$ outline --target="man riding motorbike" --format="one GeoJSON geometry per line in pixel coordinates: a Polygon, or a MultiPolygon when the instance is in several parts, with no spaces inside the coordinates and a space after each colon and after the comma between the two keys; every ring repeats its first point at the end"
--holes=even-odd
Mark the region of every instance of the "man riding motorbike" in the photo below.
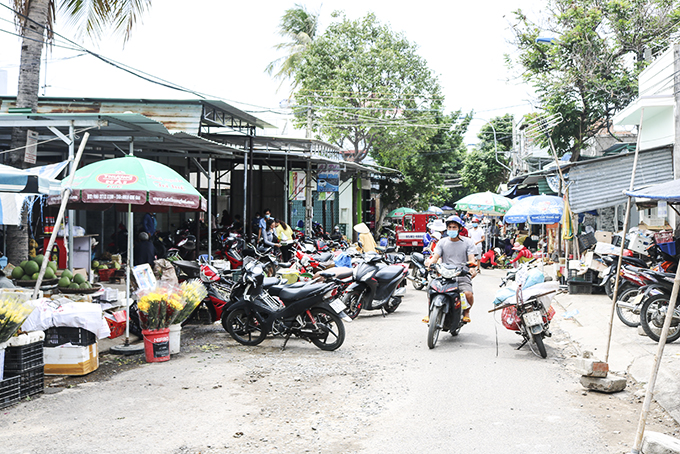
{"type": "MultiPolygon", "coordinates": [[[[437,243],[433,255],[424,262],[426,266],[436,263],[439,258],[442,258],[443,263],[456,266],[460,266],[469,265],[472,278],[476,275],[475,267],[477,266],[475,256],[476,249],[474,243],[468,238],[459,236],[460,229],[464,228],[464,223],[460,217],[453,215],[446,218],[446,223],[448,239],[444,238],[437,243]]],[[[474,302],[474,298],[471,278],[467,276],[462,276],[458,278],[459,288],[465,294],[469,307],[463,311],[463,320],[466,324],[470,322],[469,312],[474,302]]],[[[424,321],[430,321],[427,317],[424,321]]]]}

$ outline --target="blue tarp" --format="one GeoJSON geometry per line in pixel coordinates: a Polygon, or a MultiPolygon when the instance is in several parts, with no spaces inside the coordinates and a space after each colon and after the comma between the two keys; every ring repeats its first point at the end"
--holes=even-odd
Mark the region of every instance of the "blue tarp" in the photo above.
{"type": "Polygon", "coordinates": [[[624,192],[626,195],[634,197],[644,198],[667,201],[669,203],[680,203],[680,179],[675,180],[647,187],[647,188],[624,192]]]}

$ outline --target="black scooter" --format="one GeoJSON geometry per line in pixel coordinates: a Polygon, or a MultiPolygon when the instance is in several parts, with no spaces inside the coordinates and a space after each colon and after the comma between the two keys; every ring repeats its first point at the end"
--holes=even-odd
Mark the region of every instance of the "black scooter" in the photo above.
{"type": "Polygon", "coordinates": [[[425,264],[425,259],[424,255],[420,253],[415,252],[410,255],[410,260],[413,265],[411,269],[411,275],[406,278],[411,280],[413,287],[417,290],[421,290],[428,284],[429,278],[429,271],[425,264]]]}
{"type": "Polygon", "coordinates": [[[386,265],[380,255],[372,253],[367,253],[363,262],[354,268],[353,277],[354,282],[349,286],[343,298],[346,308],[346,313],[351,319],[355,319],[363,309],[370,310],[382,310],[386,313],[393,313],[401,303],[405,291],[406,277],[408,273],[408,265],[404,263],[386,265]]]}
{"type": "Polygon", "coordinates": [[[284,349],[289,339],[293,335],[309,341],[322,350],[333,351],[341,346],[345,338],[345,331],[342,317],[346,317],[341,299],[333,299],[334,291],[339,284],[335,282],[333,275],[323,276],[332,281],[325,283],[314,283],[302,286],[294,286],[278,289],[278,297],[273,297],[264,287],[264,266],[258,262],[254,261],[244,266],[241,282],[245,287],[242,298],[231,307],[226,322],[227,330],[234,340],[244,345],[258,345],[270,334],[284,336],[285,340],[282,349],[284,349]]]}
{"type": "Polygon", "coordinates": [[[436,345],[440,331],[447,331],[456,336],[465,323],[461,314],[466,308],[467,302],[459,290],[458,277],[469,275],[469,268],[465,266],[457,266],[442,264],[437,264],[435,269],[439,276],[432,281],[428,289],[429,318],[427,343],[429,348],[433,349],[436,345]]]}

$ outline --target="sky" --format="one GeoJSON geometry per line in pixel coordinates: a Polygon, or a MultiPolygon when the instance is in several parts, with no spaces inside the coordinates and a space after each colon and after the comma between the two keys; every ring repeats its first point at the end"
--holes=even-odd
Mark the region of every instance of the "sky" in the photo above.
{"type": "MultiPolygon", "coordinates": [[[[268,135],[293,135],[304,137],[304,132],[291,130],[289,112],[279,106],[289,96],[289,87],[265,73],[267,64],[281,56],[273,47],[283,39],[278,33],[278,26],[283,12],[299,3],[320,14],[321,32],[332,22],[332,11],[343,10],[349,19],[358,19],[370,12],[418,45],[418,51],[438,77],[444,91],[446,111],[475,112],[475,118],[465,139],[467,143],[475,143],[478,130],[492,117],[509,113],[519,116],[534,110],[532,89],[515,78],[517,71],[506,66],[503,54],[513,55],[511,24],[513,20],[512,11],[520,8],[532,18],[540,17],[544,0],[488,0],[481,2],[448,2],[425,0],[410,4],[368,0],[319,1],[255,0],[244,2],[226,2],[222,0],[155,0],[151,8],[136,27],[127,43],[119,36],[106,35],[99,43],[81,36],[60,17],[55,28],[57,32],[95,52],[134,68],[229,103],[278,127],[278,131],[266,131],[268,135]]],[[[52,47],[42,68],[41,83],[47,96],[74,97],[191,99],[197,97],[139,79],[80,51],[52,47]]],[[[3,94],[3,70],[7,80],[6,94],[16,95],[21,39],[6,32],[16,33],[11,10],[0,7],[0,94],[3,94]]],[[[57,36],[57,44],[72,45],[57,36]]],[[[0,0],[1,5],[10,5],[12,0],[0,0]]]]}

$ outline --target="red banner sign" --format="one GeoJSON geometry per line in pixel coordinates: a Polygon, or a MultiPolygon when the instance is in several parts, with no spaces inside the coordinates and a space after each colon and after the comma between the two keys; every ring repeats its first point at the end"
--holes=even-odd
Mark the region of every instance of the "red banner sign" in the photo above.
{"type": "Polygon", "coordinates": [[[97,176],[96,180],[100,183],[107,185],[115,185],[119,186],[121,185],[132,184],[138,181],[137,176],[128,174],[121,172],[106,174],[101,174],[97,176]]]}

